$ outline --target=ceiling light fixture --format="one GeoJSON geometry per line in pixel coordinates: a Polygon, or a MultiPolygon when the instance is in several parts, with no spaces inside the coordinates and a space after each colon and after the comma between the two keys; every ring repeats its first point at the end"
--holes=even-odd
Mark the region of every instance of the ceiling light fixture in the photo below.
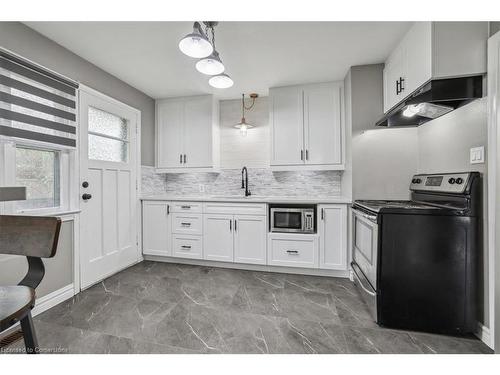
{"type": "Polygon", "coordinates": [[[219,23],[215,21],[203,21],[204,30],[199,22],[193,23],[193,32],[185,36],[179,43],[179,47],[182,52],[191,57],[199,58],[195,66],[200,73],[212,76],[209,80],[209,84],[214,88],[223,89],[233,86],[234,82],[228,75],[224,73],[225,67],[218,53],[215,48],[215,28],[219,23]]]}
{"type": "Polygon", "coordinates": [[[204,31],[203,31],[199,22],[194,22],[193,27],[193,32],[185,36],[179,43],[179,49],[185,54],[190,57],[197,58],[203,58],[211,55],[214,49],[204,31]]]}
{"type": "Polygon", "coordinates": [[[218,75],[213,76],[209,79],[209,83],[212,87],[222,89],[228,88],[232,86],[233,86],[234,82],[233,81],[227,74],[223,73],[218,75]]]}
{"type": "Polygon", "coordinates": [[[250,98],[252,98],[252,104],[248,107],[245,106],[245,94],[242,94],[242,117],[239,123],[235,125],[234,126],[234,127],[239,129],[242,135],[245,136],[247,135],[247,129],[255,127],[252,125],[247,123],[245,117],[245,109],[248,110],[252,109],[255,103],[256,98],[258,98],[258,94],[254,93],[250,94],[250,98]]]}

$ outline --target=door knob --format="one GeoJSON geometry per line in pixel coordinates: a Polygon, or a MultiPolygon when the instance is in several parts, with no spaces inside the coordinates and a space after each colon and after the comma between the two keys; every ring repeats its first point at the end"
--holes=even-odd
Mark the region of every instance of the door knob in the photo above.
{"type": "Polygon", "coordinates": [[[86,181],[85,180],[82,184],[83,189],[84,188],[87,188],[89,185],[90,184],[86,181]]]}
{"type": "Polygon", "coordinates": [[[87,193],[85,193],[82,195],[82,199],[86,201],[87,200],[91,199],[92,197],[92,195],[87,193]]]}

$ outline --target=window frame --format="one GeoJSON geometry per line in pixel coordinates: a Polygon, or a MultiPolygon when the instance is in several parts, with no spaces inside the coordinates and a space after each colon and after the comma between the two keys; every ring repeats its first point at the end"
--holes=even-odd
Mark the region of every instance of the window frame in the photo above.
{"type": "Polygon", "coordinates": [[[0,202],[0,213],[6,214],[23,215],[53,215],[72,211],[76,209],[75,201],[71,198],[75,193],[75,185],[73,181],[78,172],[75,167],[77,158],[76,150],[42,142],[6,137],[0,137],[0,166],[3,171],[0,175],[0,185],[5,186],[16,186],[16,147],[46,151],[57,152],[59,156],[59,206],[55,207],[51,207],[27,209],[18,209],[15,202],[0,202]]]}

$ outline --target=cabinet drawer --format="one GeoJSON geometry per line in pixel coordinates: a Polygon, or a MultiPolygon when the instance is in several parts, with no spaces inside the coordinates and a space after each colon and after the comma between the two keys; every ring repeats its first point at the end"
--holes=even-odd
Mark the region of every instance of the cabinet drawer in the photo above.
{"type": "Polygon", "coordinates": [[[173,202],[171,207],[171,211],[174,212],[181,212],[198,213],[202,213],[202,202],[188,202],[181,201],[179,202],[173,202]]]}
{"type": "Polygon", "coordinates": [[[198,259],[202,259],[202,236],[182,235],[173,235],[172,244],[172,254],[174,257],[189,258],[198,259]]]}
{"type": "Polygon", "coordinates": [[[172,213],[172,232],[174,233],[181,234],[202,235],[202,214],[192,214],[176,213],[172,213]]]}
{"type": "Polygon", "coordinates": [[[318,268],[318,239],[317,235],[307,235],[299,234],[281,235],[269,234],[268,241],[268,264],[271,265],[310,268],[318,268]]]}
{"type": "Polygon", "coordinates": [[[203,208],[203,212],[213,214],[223,214],[246,215],[267,215],[266,207],[266,203],[231,203],[209,202],[205,202],[203,208]]]}

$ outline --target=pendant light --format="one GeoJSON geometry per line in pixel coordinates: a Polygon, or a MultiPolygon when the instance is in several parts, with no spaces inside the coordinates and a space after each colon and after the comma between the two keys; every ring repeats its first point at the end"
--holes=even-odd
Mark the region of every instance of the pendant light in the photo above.
{"type": "Polygon", "coordinates": [[[195,22],[193,25],[193,32],[185,36],[179,43],[179,47],[182,52],[188,56],[195,58],[203,58],[209,56],[214,52],[214,48],[203,31],[199,22],[195,22]]]}
{"type": "Polygon", "coordinates": [[[252,97],[252,104],[248,107],[245,106],[245,94],[242,94],[242,117],[239,123],[235,125],[234,126],[234,127],[239,129],[242,135],[245,136],[247,135],[247,131],[249,128],[253,128],[254,126],[246,122],[245,115],[245,109],[250,110],[254,106],[256,98],[258,97],[258,94],[253,93],[249,95],[251,99],[252,97]]]}
{"type": "Polygon", "coordinates": [[[210,30],[211,34],[211,42],[213,49],[213,53],[206,57],[199,60],[196,64],[196,69],[200,72],[207,75],[216,75],[220,74],[224,72],[225,68],[219,56],[219,54],[216,50],[215,37],[215,33],[214,28],[217,24],[217,22],[211,22],[207,28],[207,37],[210,30]]]}
{"type": "Polygon", "coordinates": [[[218,75],[213,76],[209,79],[209,83],[212,87],[222,89],[228,88],[232,86],[233,86],[234,82],[233,81],[227,74],[223,73],[218,75]]]}

